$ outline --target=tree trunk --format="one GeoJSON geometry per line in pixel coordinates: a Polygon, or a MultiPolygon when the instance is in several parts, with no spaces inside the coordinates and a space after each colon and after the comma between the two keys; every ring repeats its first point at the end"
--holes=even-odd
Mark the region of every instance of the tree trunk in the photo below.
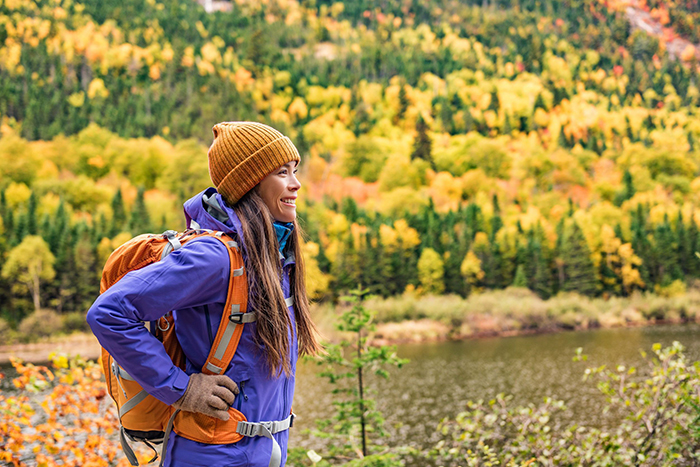
{"type": "Polygon", "coordinates": [[[32,271],[31,278],[31,285],[32,295],[35,311],[38,311],[40,308],[40,279],[39,274],[41,270],[41,264],[38,264],[36,270],[32,271]]]}
{"type": "MultiPolygon", "coordinates": [[[[358,383],[360,403],[360,417],[361,429],[362,447],[362,451],[363,457],[367,457],[366,439],[365,418],[364,409],[363,386],[363,381],[362,366],[358,366],[358,383]]],[[[360,329],[358,332],[358,342],[357,357],[361,362],[362,354],[362,340],[361,335],[362,331],[360,329]]]]}

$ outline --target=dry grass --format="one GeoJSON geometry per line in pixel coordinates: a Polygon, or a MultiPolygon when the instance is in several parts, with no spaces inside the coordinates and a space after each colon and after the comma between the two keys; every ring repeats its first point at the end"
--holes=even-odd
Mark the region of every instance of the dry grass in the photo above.
{"type": "MultiPolygon", "coordinates": [[[[563,293],[546,301],[542,300],[529,290],[520,288],[509,288],[472,295],[466,299],[453,295],[434,296],[430,295],[418,296],[410,294],[384,299],[375,297],[367,300],[365,306],[376,313],[375,320],[377,327],[375,338],[383,342],[412,342],[492,335],[509,335],[523,333],[644,325],[660,322],[700,322],[700,290],[692,289],[682,295],[666,297],[650,293],[636,293],[629,297],[590,298],[571,293],[563,293]]],[[[334,340],[339,336],[334,327],[337,315],[341,312],[343,305],[335,307],[329,304],[321,304],[314,307],[314,318],[325,337],[334,340]]]]}

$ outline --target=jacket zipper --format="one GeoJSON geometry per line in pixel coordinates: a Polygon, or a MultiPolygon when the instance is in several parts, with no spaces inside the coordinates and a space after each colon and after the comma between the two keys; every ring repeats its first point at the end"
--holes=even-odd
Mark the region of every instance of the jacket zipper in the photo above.
{"type": "Polygon", "coordinates": [[[248,397],[245,393],[244,389],[245,383],[245,381],[241,381],[238,386],[239,386],[239,394],[237,397],[236,406],[236,410],[240,411],[241,409],[242,402],[241,395],[245,401],[248,401],[248,397]]]}
{"type": "Polygon", "coordinates": [[[288,393],[289,377],[285,376],[284,393],[284,416],[288,415],[291,410],[288,399],[288,393]]]}

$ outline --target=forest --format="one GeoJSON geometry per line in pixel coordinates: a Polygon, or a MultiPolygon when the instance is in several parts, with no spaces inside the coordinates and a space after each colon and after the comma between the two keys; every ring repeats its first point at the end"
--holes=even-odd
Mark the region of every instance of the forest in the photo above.
{"type": "MultiPolygon", "coordinates": [[[[673,297],[694,286],[699,275],[700,124],[696,53],[691,49],[676,59],[666,52],[663,40],[631,27],[625,16],[625,1],[452,1],[396,0],[345,2],[273,0],[262,2],[234,1],[230,12],[206,13],[198,3],[187,1],[7,0],[0,7],[0,219],[0,304],[3,328],[14,328],[35,310],[50,309],[68,317],[68,328],[84,326],[82,316],[98,292],[100,269],[111,250],[135,234],[183,228],[181,202],[209,185],[206,158],[213,123],[224,120],[255,120],[267,123],[290,135],[302,154],[302,199],[298,209],[305,229],[310,291],[317,300],[332,302],[359,283],[378,296],[455,294],[461,296],[514,286],[527,287],[544,300],[566,291],[592,297],[629,296],[638,291],[673,297]]],[[[695,41],[694,2],[650,1],[642,5],[670,29],[695,41]]]]}

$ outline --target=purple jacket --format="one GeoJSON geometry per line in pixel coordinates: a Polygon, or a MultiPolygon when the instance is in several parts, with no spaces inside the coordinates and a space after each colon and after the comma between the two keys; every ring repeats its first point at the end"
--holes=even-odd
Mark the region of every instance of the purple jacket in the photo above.
{"type": "MultiPolygon", "coordinates": [[[[226,298],[230,265],[226,248],[217,240],[203,238],[188,243],[159,262],[129,273],[97,299],[88,312],[88,323],[101,344],[115,359],[146,391],[167,404],[172,404],[184,394],[190,374],[201,371],[211,347],[212,336],[216,336],[226,298]],[[184,372],[173,364],[160,342],[141,323],[156,320],[172,309],[176,318],[176,334],[186,357],[186,368],[184,372]]],[[[270,377],[266,363],[258,345],[254,343],[255,323],[246,324],[236,353],[225,374],[237,383],[241,391],[233,404],[250,422],[283,420],[289,415],[293,398],[298,350],[296,335],[292,340],[291,353],[292,375],[288,377],[283,373],[278,377],[270,377]]],[[[167,447],[166,466],[268,466],[273,442],[265,437],[244,438],[237,443],[225,445],[208,445],[186,439],[173,433],[167,447]]],[[[184,205],[188,228],[194,220],[200,227],[235,234],[244,254],[245,248],[240,221],[215,190],[210,188],[187,201],[184,205]]],[[[289,274],[295,259],[291,256],[283,260],[282,286],[285,297],[290,297],[289,274]]],[[[288,430],[274,435],[282,450],[282,467],[286,461],[288,430]]],[[[294,312],[291,306],[289,312],[295,330],[294,312]]]]}

